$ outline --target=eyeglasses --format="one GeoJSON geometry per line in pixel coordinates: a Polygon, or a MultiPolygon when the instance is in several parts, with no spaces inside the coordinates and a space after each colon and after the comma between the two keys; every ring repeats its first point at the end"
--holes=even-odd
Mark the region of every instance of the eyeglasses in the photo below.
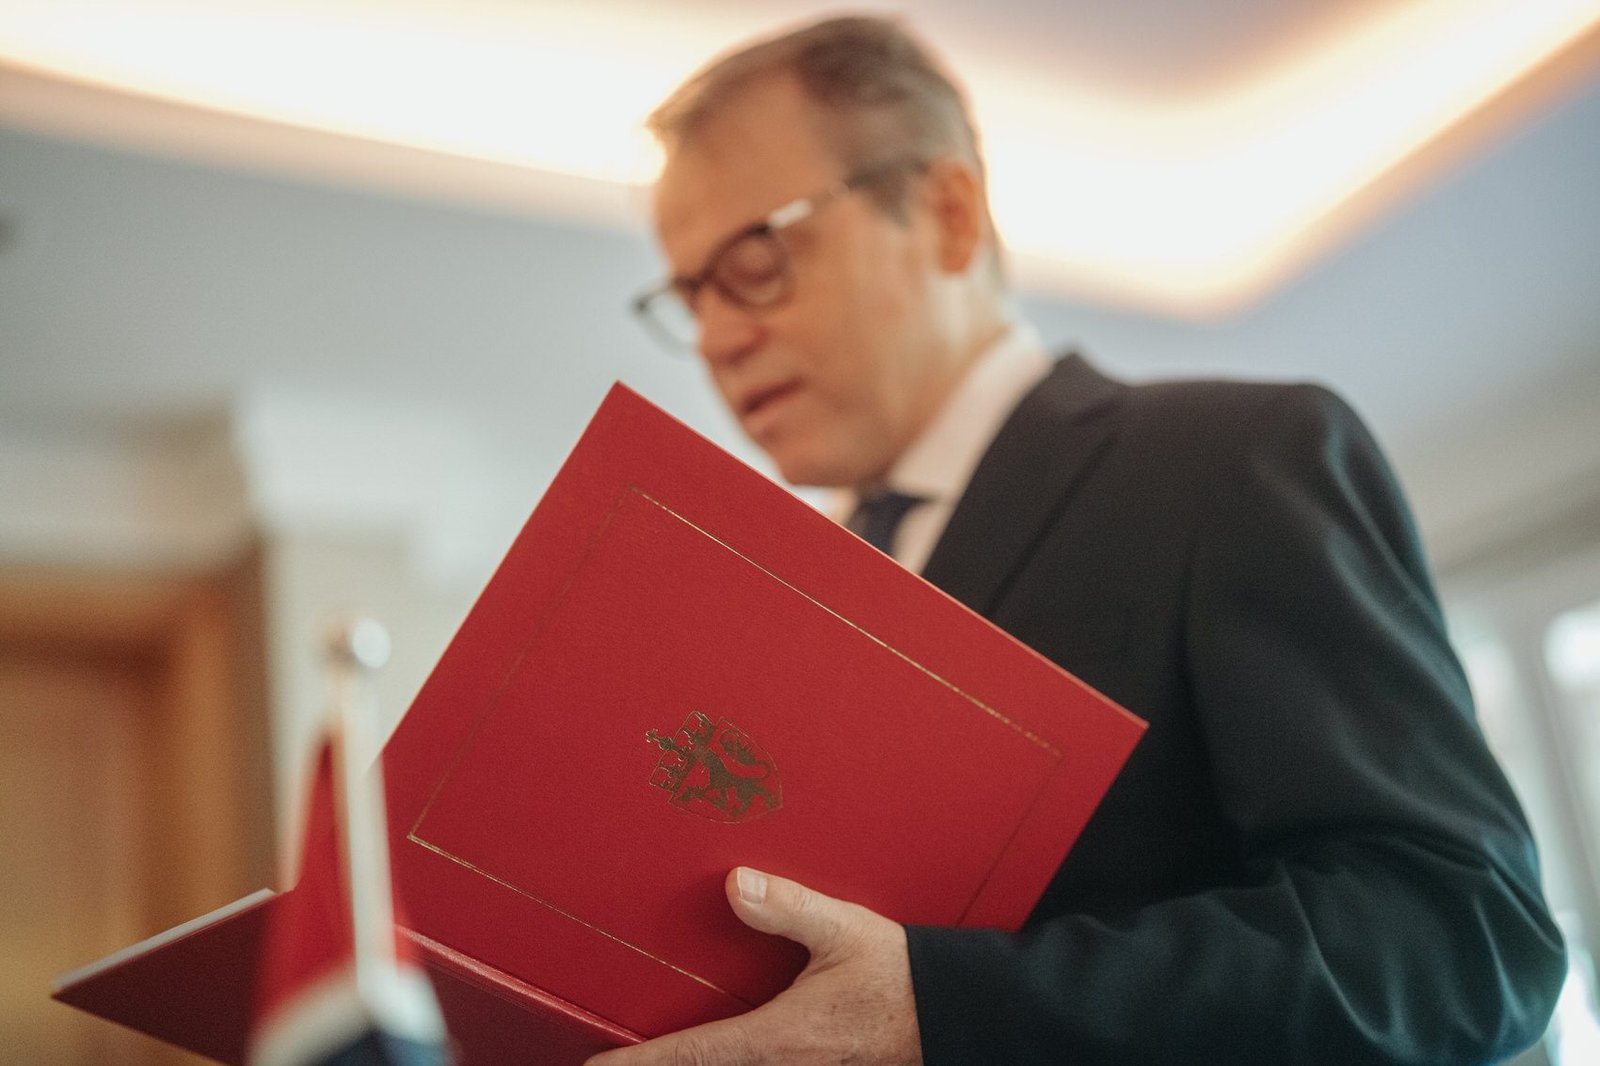
{"type": "Polygon", "coordinates": [[[678,275],[635,298],[631,308],[665,347],[677,351],[693,349],[698,338],[697,302],[704,288],[711,285],[727,302],[752,311],[777,307],[792,296],[794,285],[793,261],[780,236],[785,229],[813,215],[827,205],[907,168],[923,168],[923,162],[906,156],[864,168],[816,195],[794,200],[774,210],[763,219],[730,235],[715,248],[702,271],[693,275],[678,275]]]}

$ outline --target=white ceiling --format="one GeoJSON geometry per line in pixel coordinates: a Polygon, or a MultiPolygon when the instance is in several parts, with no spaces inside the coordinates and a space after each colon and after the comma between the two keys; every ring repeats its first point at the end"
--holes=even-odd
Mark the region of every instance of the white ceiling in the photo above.
{"type": "MultiPolygon", "coordinates": [[[[622,229],[212,166],[0,125],[0,428],[43,438],[112,425],[185,426],[262,392],[328,396],[389,410],[446,413],[479,435],[531,502],[611,380],[621,378],[726,444],[742,447],[692,364],[659,354],[625,314],[626,298],[660,269],[642,226],[622,229]]],[[[1318,378],[1349,395],[1391,449],[1436,545],[1463,552],[1491,525],[1600,488],[1600,86],[1593,82],[1477,154],[1262,302],[1225,320],[1195,323],[1036,296],[1024,303],[1052,343],[1077,345],[1126,376],[1209,373],[1318,378]]],[[[943,0],[916,9],[930,37],[954,34],[1041,66],[1050,62],[1121,92],[1168,94],[1216,84],[1241,66],[1290,54],[1304,38],[1381,5],[1377,0],[1096,3],[1089,0],[1010,0],[979,7],[943,0]]],[[[752,19],[812,10],[812,4],[738,5],[752,19]]]]}

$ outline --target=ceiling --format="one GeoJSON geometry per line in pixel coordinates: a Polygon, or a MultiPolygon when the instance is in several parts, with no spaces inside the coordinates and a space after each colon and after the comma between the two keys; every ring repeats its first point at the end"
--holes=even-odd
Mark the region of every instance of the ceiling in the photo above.
{"type": "MultiPolygon", "coordinates": [[[[0,439],[193,425],[261,394],[328,396],[370,408],[446,416],[482,440],[524,512],[610,381],[620,378],[730,446],[747,451],[692,364],[659,354],[625,314],[626,298],[659,270],[635,192],[570,184],[565,199],[521,193],[554,179],[502,166],[468,170],[325,133],[293,137],[276,126],[168,104],[148,106],[102,88],[52,84],[50,106],[15,106],[40,87],[34,71],[0,70],[0,439]]],[[[1600,83],[1587,59],[1441,156],[1251,300],[1205,318],[1156,311],[1031,279],[1021,301],[1053,344],[1078,346],[1126,376],[1210,373],[1322,379],[1349,395],[1390,448],[1438,551],[1465,556],[1498,531],[1600,487],[1600,83]]],[[[1034,79],[1127,100],[1183,103],[1232,91],[1397,5],[1376,0],[1140,0],[1136,3],[1018,0],[979,5],[942,0],[917,6],[914,23],[950,54],[1008,63],[1034,79]]],[[[811,4],[768,2],[654,6],[693,21],[760,29],[816,10],[811,4]]],[[[511,1],[463,7],[520,9],[511,1]]]]}

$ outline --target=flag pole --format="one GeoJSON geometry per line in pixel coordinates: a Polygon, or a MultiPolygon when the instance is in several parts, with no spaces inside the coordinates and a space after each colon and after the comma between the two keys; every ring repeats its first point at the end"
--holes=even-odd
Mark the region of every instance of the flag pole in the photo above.
{"type": "Polygon", "coordinates": [[[393,893],[380,750],[382,730],[372,676],[389,658],[389,639],[383,628],[370,618],[350,617],[324,628],[321,647],[329,688],[325,730],[311,784],[301,873],[294,887],[280,896],[266,928],[249,1053],[251,1066],[349,1066],[406,1063],[412,1066],[441,1066],[452,1058],[439,1004],[413,944],[402,937],[398,921],[405,920],[393,893]]]}
{"type": "Polygon", "coordinates": [[[335,803],[341,862],[347,880],[356,982],[361,999],[371,1006],[382,1000],[381,989],[392,980],[398,964],[381,759],[376,758],[382,738],[373,675],[389,660],[390,642],[386,629],[370,617],[352,616],[329,625],[323,651],[332,688],[333,709],[331,727],[335,803]]]}

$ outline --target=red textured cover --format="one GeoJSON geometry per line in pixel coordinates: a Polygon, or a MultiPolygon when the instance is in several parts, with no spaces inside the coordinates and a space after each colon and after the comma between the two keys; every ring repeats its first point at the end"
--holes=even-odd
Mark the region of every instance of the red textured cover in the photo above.
{"type": "MultiPolygon", "coordinates": [[[[780,991],[805,963],[800,947],[747,929],[732,916],[721,891],[726,870],[741,863],[780,873],[907,923],[1019,927],[1141,733],[1144,724],[620,385],[608,396],[384,750],[396,881],[415,930],[455,958],[483,968],[483,985],[537,990],[539,1009],[599,1022],[593,1038],[618,1043],[743,1011],[780,991]]],[[[544,1048],[538,1062],[582,1061],[544,1048]]],[[[441,989],[448,1022],[459,1040],[450,994],[441,989]]]]}

